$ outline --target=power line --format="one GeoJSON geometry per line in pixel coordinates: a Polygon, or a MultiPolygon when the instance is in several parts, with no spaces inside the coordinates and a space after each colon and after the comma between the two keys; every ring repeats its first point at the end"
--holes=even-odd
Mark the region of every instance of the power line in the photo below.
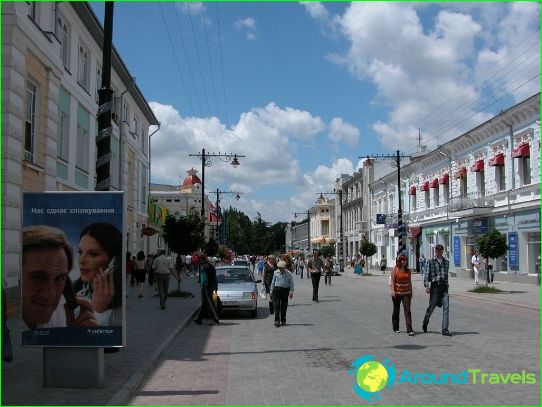
{"type": "Polygon", "coordinates": [[[218,7],[218,3],[215,3],[216,13],[217,18],[218,36],[219,41],[220,59],[221,71],[222,79],[222,83],[224,99],[224,104],[226,119],[226,123],[228,129],[229,127],[229,118],[227,101],[226,94],[226,90],[224,70],[223,53],[221,39],[220,20],[218,7]]]}
{"type": "Polygon", "coordinates": [[[168,27],[161,3],[159,1],[159,4],[161,12],[164,22],[164,26],[166,30],[172,51],[173,55],[175,59],[178,71],[181,78],[181,80],[192,114],[193,114],[194,110],[189,95],[180,66],[175,50],[171,36],[168,27]]]}

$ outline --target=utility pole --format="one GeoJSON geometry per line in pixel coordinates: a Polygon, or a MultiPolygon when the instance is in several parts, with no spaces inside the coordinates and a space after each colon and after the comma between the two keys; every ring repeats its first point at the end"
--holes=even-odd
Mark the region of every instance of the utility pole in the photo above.
{"type": "Polygon", "coordinates": [[[220,215],[220,205],[219,207],[220,201],[220,194],[236,194],[235,198],[238,200],[240,199],[242,192],[226,191],[220,191],[217,187],[216,191],[211,192],[209,193],[216,194],[216,208],[217,214],[216,227],[217,233],[219,229],[220,215]]]}
{"type": "Polygon", "coordinates": [[[310,234],[310,216],[311,212],[310,211],[307,211],[303,212],[295,212],[293,213],[295,218],[297,218],[298,215],[305,214],[308,216],[308,243],[309,253],[312,253],[312,244],[310,234]]]}
{"type": "Polygon", "coordinates": [[[235,168],[240,165],[238,157],[245,157],[244,155],[234,154],[225,154],[217,153],[219,154],[211,153],[206,153],[205,148],[202,148],[202,152],[197,154],[189,154],[189,156],[193,156],[200,157],[202,164],[202,189],[201,212],[201,217],[204,218],[205,216],[205,195],[204,191],[205,187],[205,166],[211,166],[212,162],[207,159],[210,157],[224,157],[230,160],[230,164],[235,168]]]}
{"type": "Polygon", "coordinates": [[[113,92],[111,88],[111,61],[114,1],[105,1],[104,29],[103,46],[102,81],[99,91],[98,126],[98,134],[96,138],[97,153],[96,168],[96,191],[108,191],[111,184],[110,171],[111,157],[112,159],[111,149],[112,123],[111,125],[112,111],[112,100],[113,92]]]}
{"type": "Polygon", "coordinates": [[[340,209],[340,242],[339,251],[340,255],[339,262],[339,271],[344,273],[344,254],[343,235],[344,237],[343,230],[343,209],[342,204],[343,206],[342,195],[342,188],[337,191],[329,192],[320,192],[315,194],[320,194],[320,197],[323,198],[323,195],[333,194],[334,195],[338,195],[339,199],[340,209]]]}
{"type": "MultiPolygon", "coordinates": [[[[378,154],[374,155],[367,155],[366,158],[371,158],[388,159],[394,160],[397,167],[397,177],[398,199],[398,214],[397,227],[399,240],[398,245],[397,255],[402,254],[406,254],[406,225],[403,224],[403,215],[401,193],[401,178],[400,174],[401,162],[401,158],[411,158],[411,156],[401,154],[399,149],[397,150],[395,155],[382,155],[378,154]]],[[[366,157],[357,157],[360,158],[364,158],[366,157]]]]}

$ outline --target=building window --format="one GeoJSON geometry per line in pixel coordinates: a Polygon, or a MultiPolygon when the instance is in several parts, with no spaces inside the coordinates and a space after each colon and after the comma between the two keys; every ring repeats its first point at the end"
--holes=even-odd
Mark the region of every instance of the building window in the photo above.
{"type": "Polygon", "coordinates": [[[484,197],[485,195],[485,171],[478,171],[476,174],[477,193],[480,197],[484,197]]]}
{"type": "Polygon", "coordinates": [[[424,192],[425,208],[428,209],[431,207],[430,200],[430,193],[428,190],[424,192]]]}
{"type": "Polygon", "coordinates": [[[329,234],[329,221],[327,220],[323,220],[321,223],[321,230],[322,230],[321,234],[324,236],[328,236],[329,234]]]}
{"type": "Polygon", "coordinates": [[[70,123],[69,125],[70,111],[70,95],[62,86],[59,89],[58,118],[57,147],[57,157],[67,162],[69,158],[69,131],[70,123]]]}
{"type": "Polygon", "coordinates": [[[134,116],[133,121],[133,125],[134,129],[133,132],[130,132],[133,138],[135,138],[137,137],[138,129],[138,120],[136,116],[134,116]]]}
{"type": "Polygon", "coordinates": [[[89,62],[89,52],[84,46],[80,45],[78,55],[78,75],[77,80],[79,85],[81,85],[84,89],[88,89],[89,62]]]}
{"type": "Polygon", "coordinates": [[[57,30],[56,35],[60,42],[60,56],[63,64],[66,69],[69,69],[69,34],[70,28],[61,14],[57,19],[57,23],[56,30],[57,30]]]}
{"type": "Polygon", "coordinates": [[[531,183],[531,173],[530,156],[524,156],[520,158],[519,159],[519,165],[520,175],[522,180],[521,185],[530,185],[531,183]]]}
{"type": "Polygon", "coordinates": [[[445,205],[448,205],[449,203],[449,186],[448,184],[444,184],[442,185],[443,193],[443,200],[445,205]]]}
{"type": "Polygon", "coordinates": [[[78,105],[77,120],[77,132],[76,155],[76,167],[81,170],[88,172],[89,168],[89,149],[90,145],[89,140],[89,134],[90,116],[89,112],[80,105],[80,104],[78,105]]]}
{"type": "Polygon", "coordinates": [[[148,151],[147,131],[141,125],[141,149],[144,155],[147,155],[148,151]]]}
{"type": "Polygon", "coordinates": [[[438,188],[433,188],[433,196],[434,206],[437,207],[440,205],[440,195],[439,197],[440,189],[438,188]]]}
{"type": "Polygon", "coordinates": [[[139,201],[140,205],[139,206],[139,211],[145,213],[147,210],[147,178],[148,180],[147,173],[147,168],[142,164],[144,163],[140,163],[140,176],[139,201]]]}
{"type": "Polygon", "coordinates": [[[459,183],[460,197],[462,198],[466,198],[467,196],[467,180],[466,176],[461,178],[460,179],[460,185],[459,183]]]}
{"type": "Polygon", "coordinates": [[[499,191],[503,191],[507,188],[506,187],[505,166],[496,166],[495,169],[495,174],[497,189],[499,191]]]}
{"type": "Polygon", "coordinates": [[[25,128],[25,133],[24,146],[25,150],[24,155],[24,159],[29,162],[33,163],[35,159],[36,128],[37,122],[37,86],[33,81],[29,80],[27,82],[26,109],[25,128]]]}
{"type": "Polygon", "coordinates": [[[96,73],[96,77],[95,96],[95,100],[98,105],[99,103],[99,91],[101,87],[102,76],[101,73],[101,68],[99,68],[99,64],[97,63],[96,73]]]}
{"type": "Polygon", "coordinates": [[[37,2],[33,1],[27,2],[29,5],[29,17],[35,22],[37,22],[37,9],[38,5],[37,2]]]}
{"type": "Polygon", "coordinates": [[[414,193],[414,195],[410,195],[411,203],[411,207],[412,211],[416,211],[417,207],[416,196],[414,193]]]}

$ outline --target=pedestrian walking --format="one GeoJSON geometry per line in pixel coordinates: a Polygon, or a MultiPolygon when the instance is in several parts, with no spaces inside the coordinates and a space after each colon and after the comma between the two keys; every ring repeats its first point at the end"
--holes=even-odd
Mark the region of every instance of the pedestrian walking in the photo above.
{"type": "Polygon", "coordinates": [[[419,260],[420,267],[422,276],[424,278],[427,271],[427,264],[428,262],[424,254],[422,254],[419,260]]]}
{"type": "Polygon", "coordinates": [[[139,251],[136,258],[135,265],[135,277],[136,283],[138,287],[138,297],[141,298],[143,297],[143,288],[145,281],[146,277],[145,262],[145,256],[143,251],[139,251]]]}
{"type": "Polygon", "coordinates": [[[158,253],[158,256],[154,259],[153,263],[154,277],[158,287],[159,296],[160,300],[160,306],[162,310],[166,308],[166,303],[169,290],[169,284],[170,274],[173,272],[174,268],[170,267],[170,263],[165,254],[165,250],[161,249],[158,253]]]}
{"type": "Polygon", "coordinates": [[[331,285],[331,279],[333,268],[333,264],[332,259],[328,257],[324,259],[323,269],[325,280],[325,285],[331,285]]]}
{"type": "Polygon", "coordinates": [[[132,256],[130,252],[126,252],[126,277],[128,281],[129,279],[129,284],[130,286],[134,286],[135,276],[134,269],[135,271],[135,265],[132,259],[132,256]]]}
{"type": "Polygon", "coordinates": [[[408,257],[402,253],[398,258],[395,266],[391,274],[391,294],[393,306],[392,319],[393,332],[399,333],[400,307],[402,301],[407,332],[409,336],[414,336],[412,325],[411,310],[411,301],[413,293],[412,291],[411,272],[407,266],[408,264],[408,257]]]}
{"type": "MultiPolygon", "coordinates": [[[[149,286],[153,287],[154,285],[154,273],[152,267],[152,266],[154,259],[154,254],[148,254],[145,262],[145,266],[147,274],[147,280],[149,284],[149,286]]],[[[155,292],[157,289],[155,285],[155,287],[155,292]]]]}
{"type": "Polygon", "coordinates": [[[323,268],[323,261],[319,254],[319,250],[313,250],[313,257],[309,260],[307,264],[307,268],[310,273],[312,284],[313,290],[312,301],[318,302],[318,297],[319,285],[322,272],[323,268]]]}
{"type": "Polygon", "coordinates": [[[354,261],[354,274],[357,275],[361,276],[363,273],[362,265],[361,263],[361,259],[359,255],[357,255],[354,261]]]}
{"type": "Polygon", "coordinates": [[[422,327],[423,331],[427,333],[427,327],[431,316],[435,308],[440,304],[443,308],[442,331],[442,335],[451,336],[448,329],[449,323],[449,305],[448,282],[449,260],[443,257],[444,247],[440,244],[435,247],[436,256],[428,262],[428,270],[424,278],[424,285],[428,294],[430,294],[429,305],[426,311],[422,327]]]}
{"type": "Polygon", "coordinates": [[[215,268],[204,253],[199,253],[197,254],[199,261],[199,280],[201,291],[201,308],[198,317],[193,321],[198,324],[202,324],[203,319],[208,318],[213,320],[209,325],[219,325],[219,318],[217,310],[213,301],[213,293],[218,290],[218,286],[215,268]]]}
{"type": "Polygon", "coordinates": [[[266,293],[269,299],[269,310],[270,314],[274,314],[274,309],[273,302],[271,296],[271,285],[275,269],[277,270],[276,258],[272,255],[267,255],[267,261],[264,267],[263,281],[264,283],[266,293]]]}
{"type": "Polygon", "coordinates": [[[479,285],[479,274],[481,262],[477,251],[475,251],[473,257],[472,255],[471,262],[473,267],[474,275],[475,285],[479,285]]]}
{"type": "Polygon", "coordinates": [[[303,279],[303,277],[305,266],[304,258],[302,257],[300,257],[298,262],[298,266],[300,273],[300,278],[303,279]]]}
{"type": "Polygon", "coordinates": [[[382,274],[384,274],[387,267],[387,262],[386,258],[384,254],[382,254],[382,257],[380,261],[380,267],[382,274]]]}
{"type": "Polygon", "coordinates": [[[258,260],[257,266],[258,274],[259,276],[263,275],[264,267],[265,263],[262,256],[260,256],[258,260]]]}
{"type": "Polygon", "coordinates": [[[274,271],[270,289],[274,307],[275,321],[274,323],[275,327],[286,324],[286,315],[288,304],[288,299],[293,299],[294,285],[294,281],[292,273],[287,268],[287,263],[282,260],[277,263],[278,270],[274,271]]]}
{"type": "Polygon", "coordinates": [[[192,256],[189,254],[188,253],[185,257],[185,262],[188,276],[192,276],[193,274],[192,256]]]}

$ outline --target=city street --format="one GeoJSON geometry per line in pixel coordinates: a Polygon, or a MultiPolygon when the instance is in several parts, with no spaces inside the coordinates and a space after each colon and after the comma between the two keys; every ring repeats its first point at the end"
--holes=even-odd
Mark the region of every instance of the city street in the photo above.
{"type": "MultiPolygon", "coordinates": [[[[450,293],[450,329],[452,338],[440,335],[442,312],[438,307],[430,320],[428,333],[421,332],[421,325],[428,299],[419,275],[413,275],[415,289],[412,307],[412,315],[416,336],[410,338],[405,332],[404,320],[401,314],[401,334],[393,333],[391,326],[391,301],[387,284],[388,276],[379,275],[356,278],[347,272],[344,276],[334,277],[332,287],[320,284],[320,303],[312,303],[310,280],[296,278],[296,290],[293,301],[288,308],[287,325],[275,329],[265,301],[260,300],[258,319],[253,319],[247,314],[228,314],[222,320],[220,326],[188,324],[164,352],[129,404],[134,405],[269,405],[324,405],[369,404],[353,391],[354,378],[348,374],[352,362],[365,355],[373,355],[376,361],[382,362],[389,358],[399,377],[406,368],[411,373],[456,373],[469,369],[478,369],[486,373],[536,373],[537,384],[416,384],[402,383],[381,392],[381,399],[370,404],[433,405],[539,405],[539,359],[539,311],[525,307],[480,300],[450,293]]],[[[451,279],[451,284],[467,284],[464,280],[451,279]]],[[[509,295],[526,296],[525,292],[513,292],[509,295]]]]}

